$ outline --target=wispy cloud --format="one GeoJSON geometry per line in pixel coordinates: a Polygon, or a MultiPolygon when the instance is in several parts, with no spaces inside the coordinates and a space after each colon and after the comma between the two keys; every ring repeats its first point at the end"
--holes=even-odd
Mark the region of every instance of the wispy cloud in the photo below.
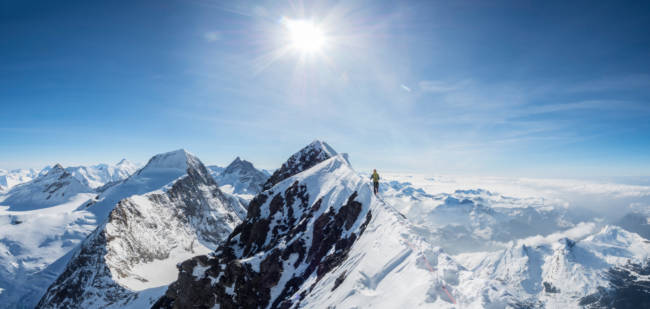
{"type": "Polygon", "coordinates": [[[407,86],[403,84],[400,85],[401,89],[402,89],[407,92],[411,92],[411,88],[410,88],[407,86]]]}

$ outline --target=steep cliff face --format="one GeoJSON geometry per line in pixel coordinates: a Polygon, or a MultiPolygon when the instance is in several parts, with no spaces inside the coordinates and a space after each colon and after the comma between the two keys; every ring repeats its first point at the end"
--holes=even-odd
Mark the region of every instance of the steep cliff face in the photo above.
{"type": "Polygon", "coordinates": [[[176,263],[195,255],[210,252],[224,239],[245,216],[245,210],[237,199],[224,195],[201,162],[187,153],[184,160],[167,157],[165,167],[180,166],[186,167],[186,175],[179,178],[169,186],[143,195],[134,195],[120,201],[110,213],[107,222],[100,226],[84,241],[76,254],[72,257],[65,270],[48,290],[37,307],[42,308],[71,308],[141,306],[148,306],[146,295],[155,294],[156,289],[160,291],[176,277],[176,263]]]}
{"type": "Polygon", "coordinates": [[[326,143],[322,141],[316,140],[294,154],[277,170],[270,176],[263,186],[263,190],[267,190],[269,189],[281,181],[289,177],[297,174],[312,167],[317,164],[336,155],[336,151],[326,143]]]}
{"type": "Polygon", "coordinates": [[[415,291],[428,298],[431,303],[451,304],[453,289],[439,277],[439,271],[447,271],[451,281],[461,268],[442,252],[427,246],[415,237],[411,237],[409,227],[394,209],[375,198],[367,181],[356,173],[343,155],[334,155],[295,175],[291,175],[257,196],[251,201],[247,218],[214,253],[187,260],[181,264],[178,280],[172,284],[164,295],[153,308],[291,308],[306,307],[311,308],[370,306],[375,303],[414,305],[423,299],[392,298],[388,291],[404,285],[405,276],[425,278],[422,282],[417,282],[415,291]],[[437,266],[439,270],[428,269],[437,266]]]}
{"type": "Polygon", "coordinates": [[[101,224],[107,219],[109,214],[121,199],[134,195],[140,195],[169,186],[179,178],[187,174],[187,170],[193,166],[198,166],[200,160],[183,149],[173,151],[156,155],[151,158],[145,166],[127,178],[107,188],[100,188],[101,193],[96,198],[81,206],[78,210],[84,210],[92,212],[101,224]]]}
{"type": "Polygon", "coordinates": [[[311,278],[316,277],[308,285],[313,286],[324,275],[344,261],[352,245],[365,230],[372,216],[369,206],[367,192],[362,196],[356,191],[362,184],[361,179],[355,176],[343,157],[337,156],[317,165],[301,177],[289,178],[257,196],[251,201],[247,218],[212,255],[200,256],[182,263],[179,280],[170,287],[165,297],[158,303],[160,307],[185,308],[195,306],[212,306],[219,303],[223,308],[252,307],[264,307],[279,308],[291,303],[289,296],[293,295],[311,278]],[[320,185],[329,179],[336,181],[326,186],[320,185]]]}

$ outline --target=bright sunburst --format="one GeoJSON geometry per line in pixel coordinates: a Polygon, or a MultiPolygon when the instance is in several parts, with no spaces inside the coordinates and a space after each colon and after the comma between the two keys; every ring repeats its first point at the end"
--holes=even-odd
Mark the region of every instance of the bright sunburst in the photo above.
{"type": "Polygon", "coordinates": [[[313,22],[309,20],[299,20],[284,18],[283,23],[286,28],[288,35],[288,40],[290,49],[303,54],[311,54],[322,51],[327,42],[327,37],[321,28],[313,22]]]}

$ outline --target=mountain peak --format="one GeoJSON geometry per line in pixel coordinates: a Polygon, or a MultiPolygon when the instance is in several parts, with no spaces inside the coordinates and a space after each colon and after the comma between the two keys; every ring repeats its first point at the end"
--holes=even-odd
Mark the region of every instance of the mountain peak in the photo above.
{"type": "Polygon", "coordinates": [[[50,169],[45,173],[40,175],[36,179],[42,178],[59,177],[63,177],[67,175],[68,173],[64,167],[61,164],[57,163],[50,169]]]}
{"type": "Polygon", "coordinates": [[[244,160],[243,160],[238,156],[237,156],[234,161],[229,164],[225,169],[223,173],[226,174],[230,174],[234,173],[238,171],[256,171],[255,167],[254,166],[251,162],[244,160]]]}
{"type": "Polygon", "coordinates": [[[238,157],[232,162],[221,172],[215,178],[220,185],[231,185],[232,193],[236,194],[253,195],[261,192],[262,186],[268,178],[268,176],[262,172],[256,169],[252,163],[238,157]]]}
{"type": "Polygon", "coordinates": [[[143,169],[156,168],[164,168],[181,169],[185,170],[188,166],[193,165],[198,162],[197,158],[183,149],[180,149],[168,152],[159,154],[151,158],[143,169]]]}
{"type": "Polygon", "coordinates": [[[303,149],[303,150],[310,149],[318,149],[322,151],[328,155],[330,157],[334,157],[337,153],[330,145],[323,141],[319,140],[313,140],[309,145],[304,148],[303,149]]]}
{"type": "Polygon", "coordinates": [[[268,190],[276,184],[285,179],[312,167],[321,162],[337,155],[337,152],[330,146],[325,141],[315,140],[297,152],[292,155],[281,167],[280,169],[276,170],[263,186],[263,190],[268,190]]]}

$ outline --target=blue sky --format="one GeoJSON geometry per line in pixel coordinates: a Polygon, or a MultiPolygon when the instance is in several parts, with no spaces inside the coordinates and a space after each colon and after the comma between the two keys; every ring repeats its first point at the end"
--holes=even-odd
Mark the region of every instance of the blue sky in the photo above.
{"type": "Polygon", "coordinates": [[[294,1],[290,2],[206,1],[10,1],[3,2],[0,17],[0,168],[38,167],[60,161],[63,165],[115,162],[124,157],[144,163],[153,154],[184,147],[207,163],[225,164],[239,155],[262,167],[275,168],[292,153],[316,138],[328,141],[337,151],[349,153],[356,168],[414,172],[555,177],[650,176],[650,23],[648,2],[550,1],[294,1]],[[320,27],[329,40],[319,53],[306,55],[286,50],[287,32],[281,18],[308,19],[320,27]]]}

